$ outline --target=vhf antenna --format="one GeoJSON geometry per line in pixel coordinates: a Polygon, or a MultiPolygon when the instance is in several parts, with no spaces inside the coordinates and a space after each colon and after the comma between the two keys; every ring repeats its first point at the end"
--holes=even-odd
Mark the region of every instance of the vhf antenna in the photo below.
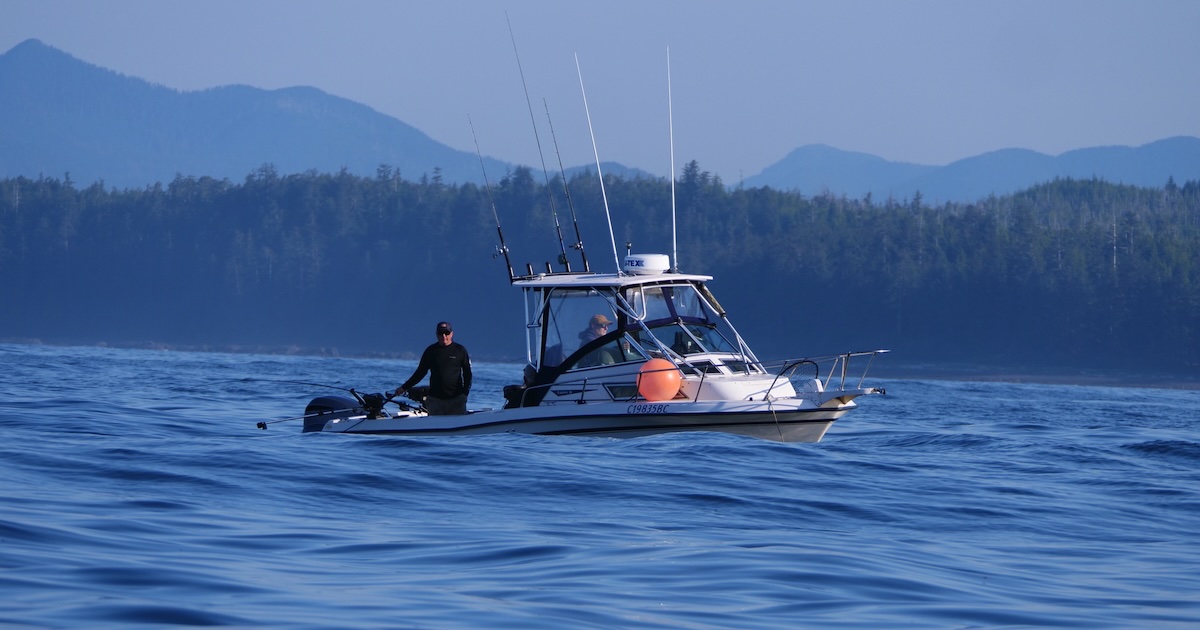
{"type": "Polygon", "coordinates": [[[673,132],[673,111],[671,95],[670,55],[668,45],[667,50],[668,107],[670,146],[670,158],[671,170],[670,174],[671,188],[672,230],[672,271],[676,273],[679,271],[677,241],[676,218],[676,204],[675,171],[673,132]]]}

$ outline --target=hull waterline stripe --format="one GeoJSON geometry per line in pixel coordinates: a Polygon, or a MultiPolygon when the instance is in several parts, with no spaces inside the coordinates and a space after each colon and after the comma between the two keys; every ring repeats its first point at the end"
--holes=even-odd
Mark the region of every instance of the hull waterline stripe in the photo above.
{"type": "MultiPolygon", "coordinates": [[[[828,423],[834,422],[844,414],[835,412],[835,417],[787,419],[776,419],[766,412],[758,412],[763,417],[745,421],[727,420],[712,422],[692,422],[616,425],[607,427],[595,426],[595,422],[588,422],[589,426],[576,429],[550,429],[518,432],[542,435],[577,435],[582,434],[642,431],[703,430],[721,431],[723,427],[739,428],[768,427],[828,423]]],[[[377,421],[362,420],[348,430],[337,432],[342,433],[385,435],[453,434],[478,432],[482,429],[497,429],[506,425],[534,424],[579,421],[578,416],[554,416],[545,418],[510,420],[455,427],[396,429],[358,429],[361,424],[377,421]]],[[[829,414],[831,410],[813,409],[789,412],[789,415],[800,414],[829,414]]],[[[737,412],[705,414],[705,417],[742,416],[747,414],[737,412]]],[[[595,416],[595,420],[606,420],[625,416],[595,416]]],[[[505,432],[501,429],[494,432],[505,432]]]]}

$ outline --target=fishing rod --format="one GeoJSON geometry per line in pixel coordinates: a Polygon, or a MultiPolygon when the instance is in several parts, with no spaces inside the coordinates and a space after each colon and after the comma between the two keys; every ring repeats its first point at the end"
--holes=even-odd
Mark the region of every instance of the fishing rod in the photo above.
{"type": "Polygon", "coordinates": [[[597,170],[610,236],[617,274],[621,275],[621,265],[615,241],[610,212],[604,185],[604,181],[594,133],[593,129],[586,97],[582,75],[577,53],[575,53],[575,60],[583,98],[587,120],[595,157],[597,170]]]}
{"type": "Polygon", "coordinates": [[[543,98],[544,105],[552,138],[554,144],[559,166],[566,200],[571,213],[573,223],[576,237],[576,243],[572,245],[572,248],[578,250],[580,254],[585,272],[590,272],[590,267],[586,256],[575,209],[569,192],[569,188],[567,184],[567,178],[559,150],[547,103],[545,98],[543,98]]]}
{"type": "Polygon", "coordinates": [[[300,385],[333,389],[350,393],[355,391],[351,388],[331,385],[320,383],[316,383],[282,379],[271,379],[246,377],[213,382],[213,385],[224,383],[242,383],[255,382],[276,383],[300,385]]]}
{"type": "Polygon", "coordinates": [[[566,254],[566,250],[562,233],[561,225],[558,218],[553,194],[548,177],[548,173],[532,107],[527,86],[519,56],[512,27],[506,10],[505,14],[509,31],[525,95],[540,159],[542,165],[546,188],[560,250],[559,263],[564,266],[566,273],[571,271],[570,264],[566,254]]]}
{"type": "MultiPolygon", "coordinates": [[[[306,386],[327,388],[347,392],[353,395],[358,401],[362,402],[362,398],[354,388],[348,388],[324,384],[290,380],[276,379],[265,379],[246,378],[242,379],[236,379],[237,382],[258,381],[302,385],[306,386]]],[[[328,411],[317,413],[307,414],[300,416],[267,421],[261,421],[256,423],[256,427],[262,430],[266,430],[269,425],[284,422],[294,421],[329,413],[328,411]]],[[[345,409],[337,410],[333,413],[340,413],[352,411],[354,409],[349,408],[345,409]]]]}
{"type": "Polygon", "coordinates": [[[509,255],[509,250],[505,242],[500,221],[494,200],[490,188],[483,159],[473,125],[469,115],[468,120],[479,159],[484,180],[485,187],[494,216],[496,223],[497,231],[500,242],[497,252],[493,254],[493,258],[498,254],[503,254],[508,272],[510,283],[515,282],[515,277],[509,255]]]}
{"type": "Polygon", "coordinates": [[[399,400],[395,400],[395,395],[392,391],[385,394],[375,393],[363,394],[352,388],[345,388],[314,383],[307,383],[296,381],[276,381],[281,382],[331,388],[350,393],[360,406],[333,410],[324,410],[299,416],[259,422],[255,424],[258,429],[266,430],[269,425],[279,423],[318,417],[362,411],[367,418],[375,418],[388,416],[383,410],[388,403],[396,404],[401,411],[422,411],[424,408],[411,392],[407,397],[419,403],[416,407],[399,400]]]}
{"type": "Polygon", "coordinates": [[[317,417],[331,417],[338,414],[357,412],[361,410],[367,417],[379,417],[378,414],[383,413],[383,407],[389,402],[397,405],[401,411],[420,411],[424,407],[410,405],[402,401],[394,400],[389,394],[386,398],[383,394],[360,394],[352,389],[347,390],[355,394],[362,407],[351,407],[333,410],[324,410],[299,416],[266,421],[257,422],[256,427],[265,431],[269,425],[317,417]]]}
{"type": "Polygon", "coordinates": [[[293,417],[267,421],[261,421],[255,424],[257,428],[263,430],[267,429],[268,425],[299,420],[304,420],[308,418],[326,415],[345,413],[354,411],[353,407],[331,411],[324,411],[293,417]]]}

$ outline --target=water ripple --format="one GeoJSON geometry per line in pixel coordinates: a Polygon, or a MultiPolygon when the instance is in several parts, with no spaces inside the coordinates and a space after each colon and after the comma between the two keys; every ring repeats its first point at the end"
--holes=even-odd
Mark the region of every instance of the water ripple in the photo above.
{"type": "MultiPolygon", "coordinates": [[[[949,627],[1192,627],[1200,623],[1200,528],[1200,445],[1193,436],[1200,396],[1189,391],[905,380],[888,383],[889,397],[871,399],[836,425],[821,444],[781,444],[719,434],[678,434],[628,440],[501,435],[459,439],[300,434],[297,423],[255,429],[258,420],[295,416],[316,391],[295,381],[384,389],[413,368],[412,361],[277,357],[0,345],[6,368],[0,382],[0,591],[0,625],[47,627],[201,626],[295,628],[362,627],[612,628],[949,627]]],[[[479,364],[476,371],[479,405],[495,406],[520,366],[479,364]]]]}

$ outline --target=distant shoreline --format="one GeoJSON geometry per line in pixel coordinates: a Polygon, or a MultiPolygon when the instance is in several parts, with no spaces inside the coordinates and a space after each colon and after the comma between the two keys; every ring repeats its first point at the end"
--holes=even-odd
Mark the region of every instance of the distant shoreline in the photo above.
{"type": "Polygon", "coordinates": [[[1026,383],[1056,385],[1096,386],[1200,390],[1200,374],[1181,374],[1089,369],[1060,366],[1053,367],[960,365],[885,365],[881,363],[872,367],[869,376],[874,379],[929,380],[1026,383]]]}
{"type": "MultiPolygon", "coordinates": [[[[868,379],[875,382],[890,380],[936,380],[962,382],[997,382],[1066,385],[1200,390],[1200,373],[1156,373],[1132,370],[1105,370],[1067,366],[1050,367],[970,364],[898,364],[889,358],[875,361],[868,372],[868,379]]],[[[325,357],[416,361],[420,355],[410,351],[390,353],[343,352],[334,347],[275,346],[239,344],[171,344],[156,342],[116,343],[50,342],[38,339],[0,339],[0,344],[39,346],[107,348],[123,350],[154,350],[159,351],[325,357]]],[[[523,357],[474,357],[475,362],[522,364],[523,357]]],[[[857,380],[865,363],[852,363],[846,375],[857,380]]]]}

